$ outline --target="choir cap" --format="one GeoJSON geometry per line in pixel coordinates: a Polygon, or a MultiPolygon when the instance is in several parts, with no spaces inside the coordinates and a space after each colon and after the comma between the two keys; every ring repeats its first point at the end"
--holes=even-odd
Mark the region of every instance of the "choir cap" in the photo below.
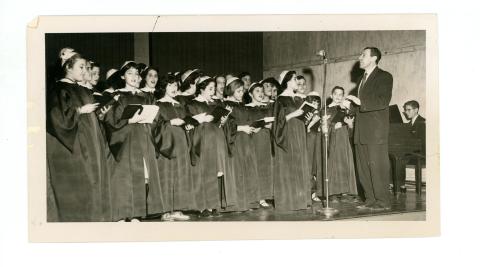
{"type": "Polygon", "coordinates": [[[63,66],[68,59],[69,59],[76,54],[78,53],[76,52],[75,52],[73,48],[66,47],[68,48],[62,48],[59,54],[59,56],[61,60],[61,65],[63,66]]]}
{"type": "Polygon", "coordinates": [[[248,91],[249,89],[249,91],[256,86],[262,86],[260,82],[253,82],[249,87],[248,91]]]}
{"type": "Polygon", "coordinates": [[[186,72],[182,74],[181,79],[182,83],[185,82],[185,81],[192,73],[197,72],[200,70],[198,69],[193,69],[195,70],[190,70],[184,71],[186,72]]]}
{"type": "Polygon", "coordinates": [[[229,84],[236,80],[240,80],[239,79],[238,77],[233,77],[229,78],[226,82],[226,85],[224,86],[229,86],[229,84]]]}
{"type": "Polygon", "coordinates": [[[283,80],[288,72],[290,71],[286,70],[283,70],[285,71],[282,71],[279,77],[279,81],[281,85],[283,82],[283,80]]]}
{"type": "Polygon", "coordinates": [[[106,79],[107,79],[116,72],[119,70],[116,69],[111,69],[107,71],[106,75],[106,79]]]}
{"type": "Polygon", "coordinates": [[[201,77],[200,77],[197,83],[198,84],[199,84],[206,80],[211,79],[211,77],[207,76],[203,76],[201,77]]]}
{"type": "Polygon", "coordinates": [[[124,68],[127,64],[132,63],[134,63],[134,61],[125,61],[121,67],[120,69],[124,68]]]}

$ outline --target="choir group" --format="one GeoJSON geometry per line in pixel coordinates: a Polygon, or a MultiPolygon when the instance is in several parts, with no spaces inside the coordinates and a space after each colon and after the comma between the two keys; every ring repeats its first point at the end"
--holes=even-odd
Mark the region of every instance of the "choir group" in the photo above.
{"type": "Polygon", "coordinates": [[[103,221],[138,222],[150,216],[160,216],[163,221],[186,221],[192,216],[220,216],[226,212],[243,212],[259,208],[283,211],[304,210],[326,197],[334,201],[357,201],[357,187],[351,143],[357,98],[345,96],[344,88],[336,86],[331,91],[331,102],[325,108],[318,93],[313,91],[306,94],[306,79],[292,71],[283,71],[278,80],[272,77],[253,83],[249,74],[208,76],[199,69],[161,75],[156,68],[128,61],[118,70],[108,70],[105,80],[100,81],[100,66],[84,58],[72,48],[63,48],[59,54],[58,71],[47,87],[47,221],[103,221]],[[323,173],[325,166],[324,149],[328,150],[329,196],[325,195],[323,173]],[[328,136],[328,145],[324,141],[324,135],[328,136]]]}

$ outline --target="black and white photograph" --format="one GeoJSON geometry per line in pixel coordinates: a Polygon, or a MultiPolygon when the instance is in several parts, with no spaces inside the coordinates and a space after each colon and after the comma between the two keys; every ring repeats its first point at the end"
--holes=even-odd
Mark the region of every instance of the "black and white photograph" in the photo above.
{"type": "Polygon", "coordinates": [[[37,213],[50,228],[59,225],[109,225],[138,228],[165,225],[179,229],[214,223],[251,223],[288,222],[343,223],[427,222],[427,213],[437,211],[438,179],[438,148],[436,99],[427,96],[433,85],[428,83],[427,62],[431,47],[427,45],[431,24],[401,27],[355,30],[347,29],[311,29],[298,26],[274,29],[270,26],[228,30],[228,26],[199,30],[205,21],[216,25],[222,18],[203,19],[194,17],[177,24],[159,16],[152,16],[155,30],[131,31],[116,30],[93,32],[63,25],[63,30],[45,31],[35,52],[44,69],[38,79],[42,84],[29,87],[30,97],[45,104],[37,122],[44,144],[43,159],[35,162],[41,166],[35,174],[46,178],[35,182],[37,213]],[[192,30],[185,30],[185,25],[192,25],[192,30]]]}

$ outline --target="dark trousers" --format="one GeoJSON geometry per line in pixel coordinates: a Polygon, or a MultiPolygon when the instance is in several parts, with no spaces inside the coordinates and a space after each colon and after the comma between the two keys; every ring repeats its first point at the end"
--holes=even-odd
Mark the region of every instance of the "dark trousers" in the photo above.
{"type": "Polygon", "coordinates": [[[357,169],[360,182],[365,192],[366,204],[372,204],[376,202],[382,205],[390,205],[390,197],[388,188],[390,176],[390,164],[388,154],[388,145],[386,144],[377,145],[365,144],[355,144],[355,150],[357,165],[357,169]]]}

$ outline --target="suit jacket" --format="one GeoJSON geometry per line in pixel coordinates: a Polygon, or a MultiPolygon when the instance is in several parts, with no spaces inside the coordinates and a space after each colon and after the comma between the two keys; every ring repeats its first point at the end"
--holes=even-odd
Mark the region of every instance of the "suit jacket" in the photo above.
{"type": "Polygon", "coordinates": [[[360,108],[356,111],[356,121],[354,129],[354,144],[388,144],[389,126],[389,105],[392,94],[393,78],[391,74],[381,69],[377,66],[372,72],[361,89],[358,93],[358,96],[361,102],[360,108]]]}
{"type": "Polygon", "coordinates": [[[418,125],[419,124],[425,124],[426,122],[425,118],[421,117],[423,116],[418,115],[412,126],[414,127],[418,125]]]}

